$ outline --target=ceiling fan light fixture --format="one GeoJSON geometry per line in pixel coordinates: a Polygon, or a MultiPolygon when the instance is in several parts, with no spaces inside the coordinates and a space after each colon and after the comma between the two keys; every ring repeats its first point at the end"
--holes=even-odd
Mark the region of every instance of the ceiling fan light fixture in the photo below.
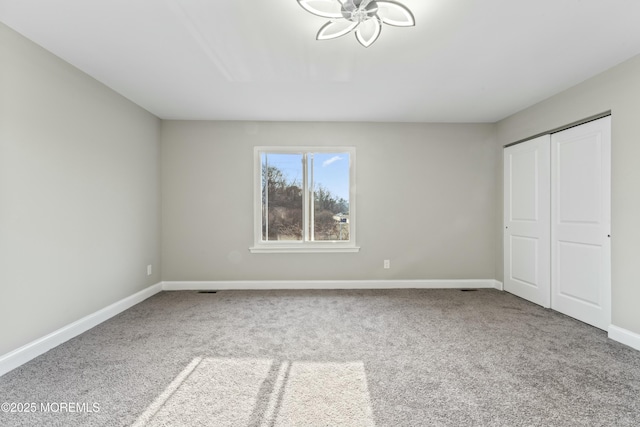
{"type": "Polygon", "coordinates": [[[415,20],[413,15],[407,7],[395,1],[369,0],[297,0],[298,4],[307,11],[313,14],[331,20],[322,26],[316,36],[317,41],[338,38],[354,31],[357,40],[363,47],[369,47],[377,40],[380,35],[383,23],[393,26],[402,27],[415,26],[415,20]]]}

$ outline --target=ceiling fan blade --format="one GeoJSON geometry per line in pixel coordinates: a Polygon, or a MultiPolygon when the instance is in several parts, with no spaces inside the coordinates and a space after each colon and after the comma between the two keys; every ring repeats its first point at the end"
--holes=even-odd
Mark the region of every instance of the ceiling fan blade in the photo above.
{"type": "Polygon", "coordinates": [[[330,21],[321,27],[317,35],[317,40],[325,40],[337,38],[347,34],[352,31],[357,27],[359,23],[346,20],[340,20],[336,21],[330,21]]]}
{"type": "Polygon", "coordinates": [[[337,18],[342,18],[341,3],[337,0],[297,0],[300,6],[307,11],[317,16],[334,19],[337,18]]]}
{"type": "Polygon", "coordinates": [[[369,47],[376,41],[379,36],[381,32],[381,22],[377,19],[369,19],[361,24],[356,31],[356,38],[361,45],[365,47],[369,47]]]}
{"type": "Polygon", "coordinates": [[[378,15],[383,23],[394,26],[405,27],[415,26],[415,18],[408,8],[401,4],[394,1],[379,0],[377,1],[378,9],[378,15]]]}

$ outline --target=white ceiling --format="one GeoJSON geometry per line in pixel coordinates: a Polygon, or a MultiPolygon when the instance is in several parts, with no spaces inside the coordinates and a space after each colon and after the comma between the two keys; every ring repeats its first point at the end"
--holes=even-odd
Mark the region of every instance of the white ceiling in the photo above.
{"type": "Polygon", "coordinates": [[[291,0],[0,0],[0,20],[4,23],[161,118],[172,119],[445,122],[495,122],[640,53],[640,0],[399,0],[414,13],[417,23],[413,28],[384,27],[380,38],[369,48],[360,47],[352,33],[337,40],[315,41],[315,33],[326,20],[310,14],[291,0]]]}

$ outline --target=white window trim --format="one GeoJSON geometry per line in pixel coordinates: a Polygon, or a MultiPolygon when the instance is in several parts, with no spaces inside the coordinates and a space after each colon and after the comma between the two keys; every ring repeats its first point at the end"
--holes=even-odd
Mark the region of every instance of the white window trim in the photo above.
{"type": "MultiPolygon", "coordinates": [[[[334,253],[357,252],[361,249],[356,244],[356,147],[331,146],[255,146],[254,154],[254,245],[248,249],[253,253],[334,253]],[[260,156],[262,152],[299,154],[312,152],[317,153],[326,152],[330,153],[339,152],[349,153],[350,163],[349,167],[350,175],[349,208],[350,223],[349,228],[350,238],[349,242],[337,241],[281,241],[262,241],[262,190],[261,161],[260,156]]],[[[305,203],[305,212],[308,212],[308,197],[304,197],[305,203]]],[[[309,190],[305,188],[305,192],[309,190]]]]}

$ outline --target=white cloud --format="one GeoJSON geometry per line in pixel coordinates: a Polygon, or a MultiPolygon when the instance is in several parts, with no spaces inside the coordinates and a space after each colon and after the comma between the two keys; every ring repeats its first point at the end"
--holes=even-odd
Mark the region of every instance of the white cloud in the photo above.
{"type": "Polygon", "coordinates": [[[323,167],[326,167],[335,162],[343,159],[343,158],[339,156],[336,156],[324,161],[322,164],[323,167]]]}

